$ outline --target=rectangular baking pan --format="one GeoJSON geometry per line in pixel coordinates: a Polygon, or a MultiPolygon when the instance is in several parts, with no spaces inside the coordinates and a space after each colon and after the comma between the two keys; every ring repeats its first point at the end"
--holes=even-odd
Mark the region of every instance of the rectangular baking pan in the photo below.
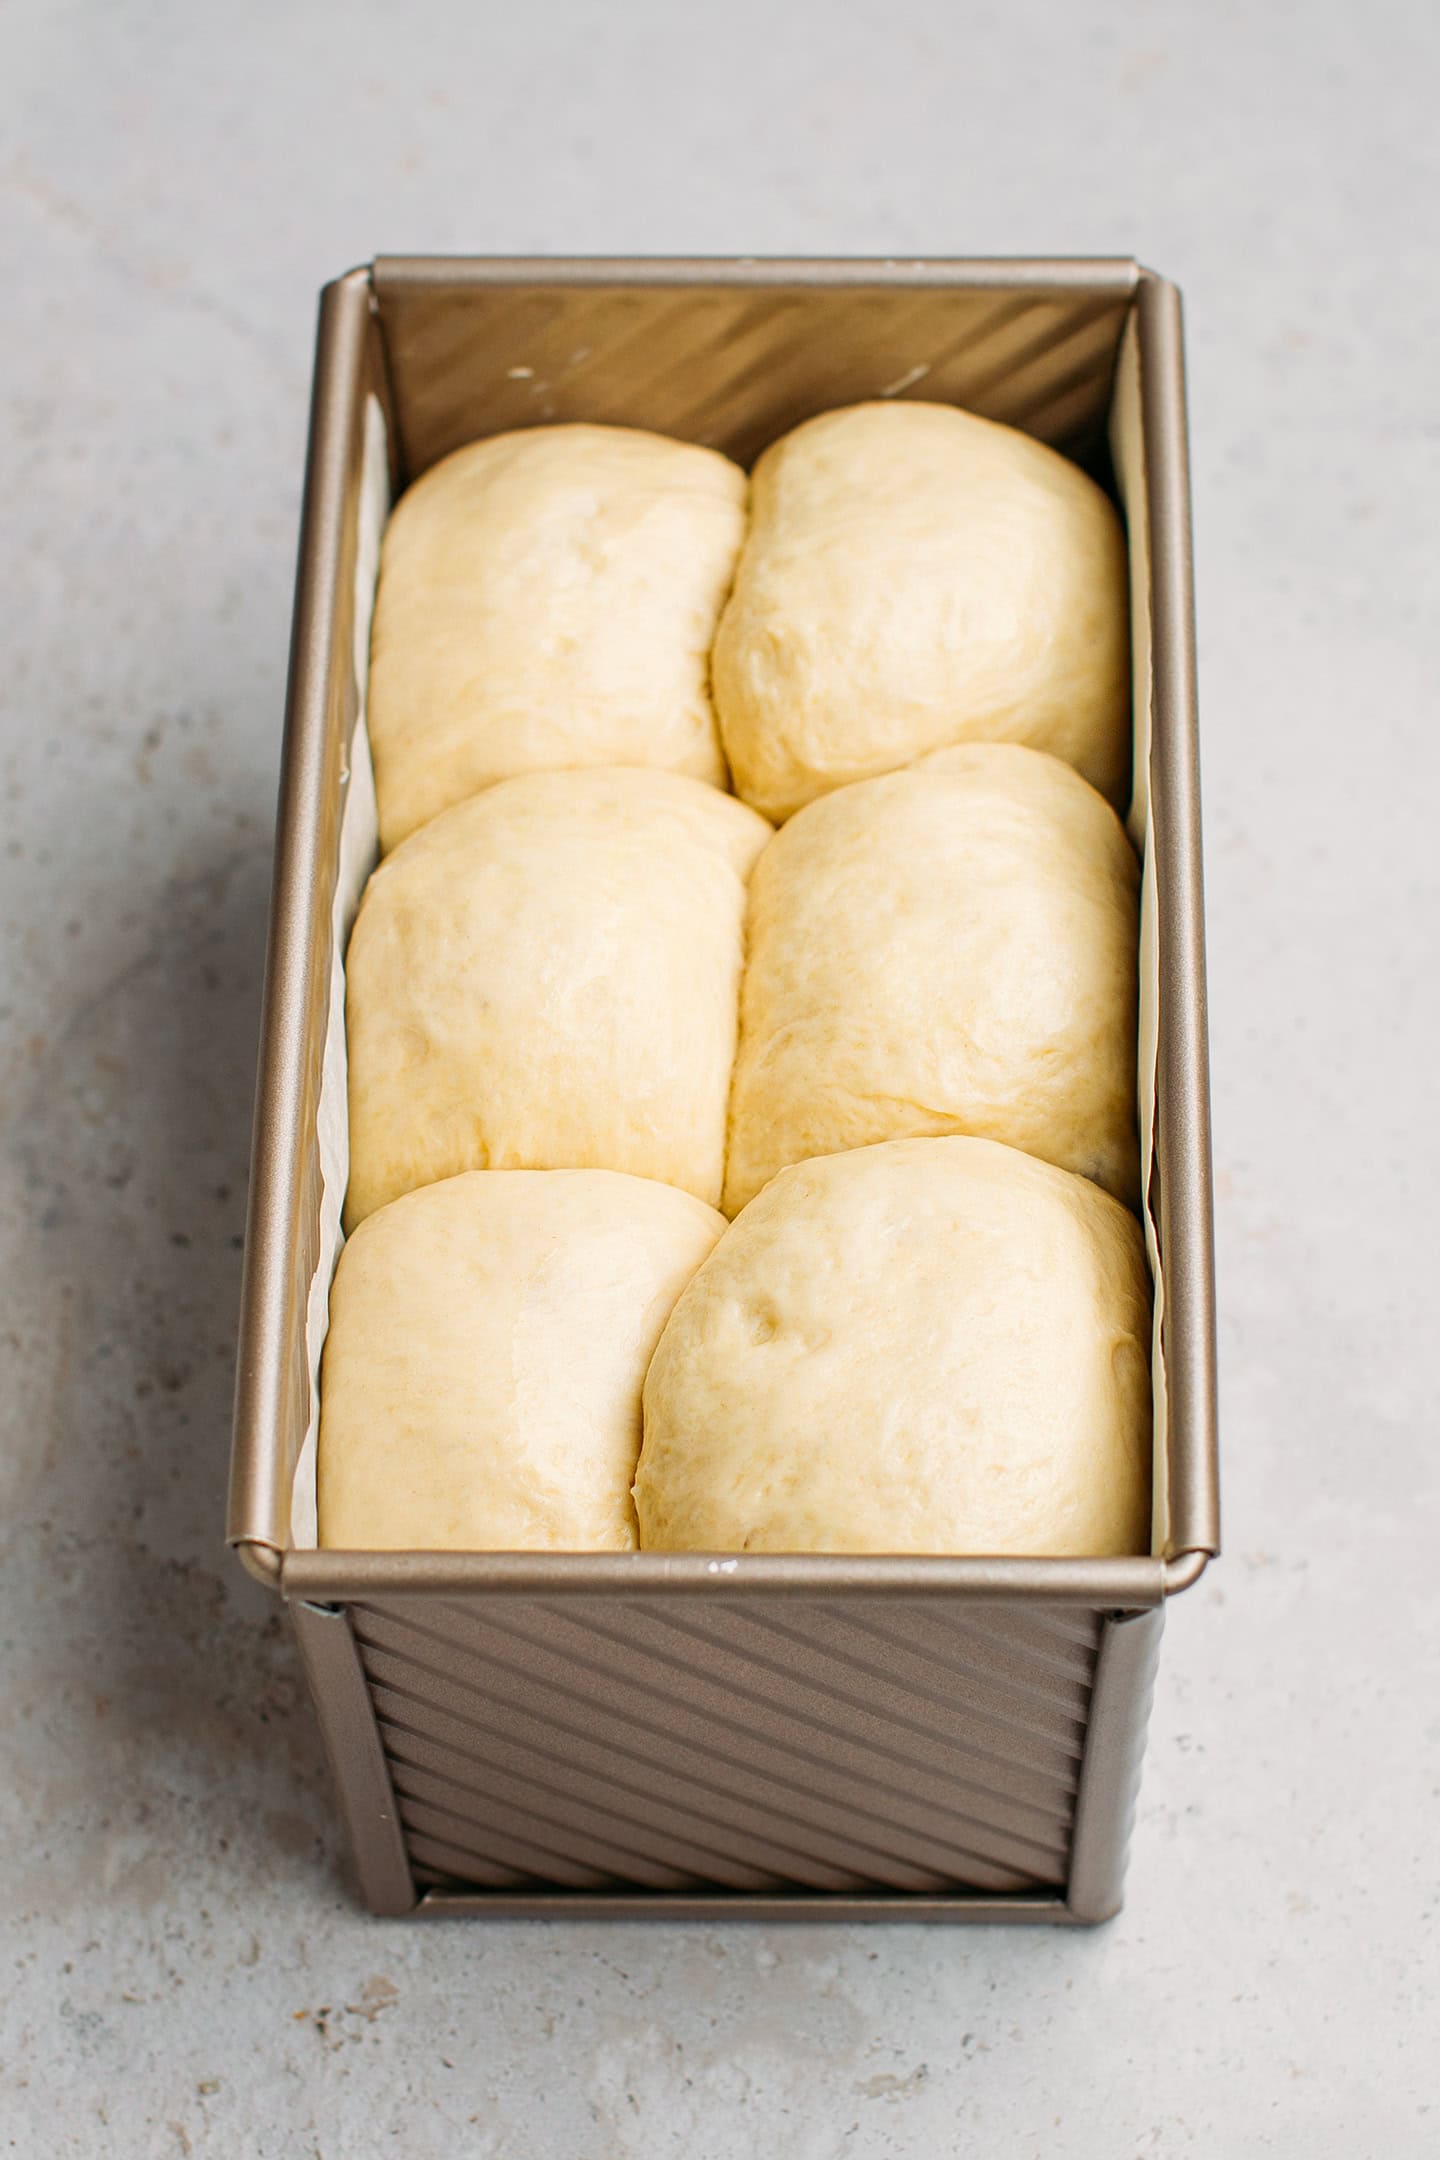
{"type": "Polygon", "coordinates": [[[376,1913],[790,1916],[1096,1922],[1118,1909],[1164,1604],[1195,1581],[1219,1546],[1209,1121],[1188,479],[1180,306],[1175,288],[1131,261],[544,261],[387,258],[335,280],[322,294],[290,672],[243,1290],[228,1535],[248,1569],[286,1599],[324,1734],[365,1900],[376,1913]],[[1116,488],[1131,532],[1137,708],[1150,748],[1131,828],[1147,855],[1159,956],[1155,1103],[1146,1190],[1164,1286],[1156,1547],[1150,1558],[1059,1561],[772,1556],[357,1553],[292,1549],[289,1495],[310,1406],[304,1307],[321,1246],[317,1109],[329,988],[339,829],[360,692],[352,656],[365,406],[379,400],[397,489],[462,442],[512,426],[577,419],[637,425],[713,444],[744,460],[809,413],[883,394],[947,400],[1019,426],[1079,456],[1116,488]]]}

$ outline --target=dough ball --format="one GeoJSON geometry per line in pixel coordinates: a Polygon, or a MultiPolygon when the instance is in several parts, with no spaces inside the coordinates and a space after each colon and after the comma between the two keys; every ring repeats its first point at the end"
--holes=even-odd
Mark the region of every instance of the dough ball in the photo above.
{"type": "Polygon", "coordinates": [[[743,534],[747,480],[739,468],[715,451],[622,427],[561,425],[501,434],[459,450],[426,472],[401,498],[385,534],[372,642],[368,711],[384,848],[388,850],[428,819],[498,780],[530,770],[621,764],[658,766],[724,787],[726,775],[708,689],[708,652],[743,534]]]}
{"type": "Polygon", "coordinates": [[[351,1162],[347,1227],[404,1192],[468,1169],[609,1168],[678,1185],[713,1204],[720,1200],[728,1090],[735,1047],[746,877],[771,828],[731,796],[681,776],[635,768],[528,774],[502,783],[431,821],[378,867],[363,898],[346,958],[351,1162]]]}
{"type": "Polygon", "coordinates": [[[1139,1202],[1136,1096],[1138,864],[1116,814],[1084,780],[1054,758],[1016,746],[984,744],[940,750],[903,771],[838,790],[800,811],[763,851],[751,880],[739,1057],[733,1086],[724,1209],[732,1215],[786,1164],[899,1137],[964,1133],[1000,1140],[1093,1179],[1132,1205],[1139,1202]]]}
{"type": "Polygon", "coordinates": [[[1071,764],[1118,807],[1127,799],[1131,755],[1126,552],[1119,518],[1103,492],[1071,462],[1023,433],[947,406],[899,401],[841,409],[803,424],[765,452],[754,471],[751,526],[715,643],[712,683],[736,791],[778,822],[831,788],[898,768],[934,747],[969,740],[1013,741],[1051,752],[1071,764]]]}
{"type": "Polygon", "coordinates": [[[1148,1551],[1150,1458],[1149,1289],[1139,1224],[1093,1184],[990,1140],[959,1137],[894,1141],[784,1170],[733,1224],[675,1305],[645,1383],[645,1435],[635,1489],[642,1548],[1066,1556],[1148,1551]]]}
{"type": "Polygon", "coordinates": [[[320,1544],[352,1549],[624,1550],[637,1544],[630,1490],[640,1439],[642,1377],[673,1302],[725,1225],[714,1211],[674,1188],[604,1171],[469,1173],[408,1195],[368,1218],[340,1253],[322,1367],[318,1471],[320,1544]]]}

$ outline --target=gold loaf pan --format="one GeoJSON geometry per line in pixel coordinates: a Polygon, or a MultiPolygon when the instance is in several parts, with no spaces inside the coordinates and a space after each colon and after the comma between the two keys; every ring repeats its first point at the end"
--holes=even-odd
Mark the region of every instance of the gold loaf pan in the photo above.
{"type": "Polygon", "coordinates": [[[382,258],[327,285],[322,296],[292,645],[242,1304],[228,1537],[249,1569],[287,1601],[323,1731],[364,1898],[376,1913],[717,1915],[1095,1922],[1118,1910],[1164,1602],[1196,1579],[1219,1545],[1208,1091],[1189,503],[1180,307],[1175,288],[1129,260],[673,261],[382,258]],[[659,1554],[351,1553],[291,1546],[291,1490],[311,1410],[305,1303],[322,1249],[318,1108],[329,1005],[341,820],[360,696],[354,653],[366,401],[383,408],[396,489],[463,442],[507,428],[568,419],[623,423],[712,444],[743,461],[809,414],[879,395],[959,403],[1065,448],[1114,486],[1130,535],[1138,742],[1149,742],[1131,830],[1143,851],[1158,972],[1145,1194],[1161,1285],[1156,1543],[1151,1557],[1062,1561],[659,1554]]]}

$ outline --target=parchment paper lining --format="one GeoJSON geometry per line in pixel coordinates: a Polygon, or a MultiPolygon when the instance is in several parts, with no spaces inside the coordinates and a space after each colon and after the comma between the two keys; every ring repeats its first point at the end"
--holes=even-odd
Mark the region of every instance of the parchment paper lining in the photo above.
{"type": "MultiPolygon", "coordinates": [[[[355,577],[353,662],[358,699],[340,831],[338,873],[334,905],[330,996],[317,1120],[322,1178],[320,1257],[307,1297],[306,1341],[309,1370],[309,1418],[291,1487],[291,1541],[296,1549],[314,1549],[317,1543],[316,1466],[320,1364],[328,1321],[328,1293],[343,1240],[339,1219],[348,1177],[347,1071],[344,1026],[344,952],[365,883],[378,858],[378,821],[366,713],[370,633],[383,532],[390,506],[386,424],[378,399],[367,398],[355,577]]],[[[1142,1223],[1154,1284],[1151,1367],[1154,1407],[1153,1551],[1163,1552],[1168,1536],[1168,1412],[1162,1341],[1164,1290],[1151,1190],[1154,1161],[1159,987],[1158,907],[1149,825],[1151,702],[1148,523],[1141,414],[1137,324],[1132,317],[1121,344],[1109,430],[1111,454],[1128,521],[1134,698],[1134,788],[1128,828],[1142,860],[1137,1081],[1144,1196],[1142,1223]]]]}
{"type": "Polygon", "coordinates": [[[1160,968],[1157,891],[1150,820],[1150,772],[1153,687],[1150,626],[1150,550],[1141,400],[1138,324],[1133,314],[1122,337],[1112,404],[1109,435],[1112,460],[1127,516],[1131,607],[1133,710],[1133,793],[1127,828],[1142,862],[1140,911],[1137,1085],[1142,1171],[1142,1224],[1154,1287],[1151,1357],[1153,1429],[1152,1551],[1163,1554],[1169,1539],[1168,1400],[1162,1338],[1165,1295],[1153,1201],[1158,1060],[1158,1021],[1160,968]]]}
{"type": "Polygon", "coordinates": [[[328,1321],[329,1290],[343,1240],[341,1212],[349,1171],[344,955],[364,886],[378,858],[378,815],[366,715],[370,634],[379,567],[381,541],[390,506],[387,430],[382,406],[372,394],[366,401],[355,573],[353,659],[358,709],[342,784],[346,792],[339,837],[338,871],[332,915],[331,977],[317,1122],[322,1183],[319,1259],[307,1296],[306,1338],[309,1378],[309,1415],[291,1489],[291,1543],[295,1549],[314,1549],[318,1543],[316,1470],[319,1411],[319,1370],[328,1321]]]}

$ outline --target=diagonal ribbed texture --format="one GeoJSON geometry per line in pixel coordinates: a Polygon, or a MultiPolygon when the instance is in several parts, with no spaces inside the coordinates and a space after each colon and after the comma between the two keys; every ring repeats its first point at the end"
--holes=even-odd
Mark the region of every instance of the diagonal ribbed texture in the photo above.
{"type": "Polygon", "coordinates": [[[417,1881],[503,1890],[1031,1892],[1064,1885],[1101,1617],[1082,1608],[876,1597],[838,1602],[787,1597],[610,1599],[572,1596],[388,1600],[349,1609],[417,1881]]]}
{"type": "Polygon", "coordinates": [[[880,397],[913,397],[955,403],[1058,443],[1076,443],[1097,431],[1106,413],[1128,297],[951,287],[759,289],[629,284],[433,285],[386,277],[383,264],[377,274],[401,444],[410,477],[480,433],[573,419],[639,426],[712,445],[747,464],[768,442],[817,410],[880,397]]]}

